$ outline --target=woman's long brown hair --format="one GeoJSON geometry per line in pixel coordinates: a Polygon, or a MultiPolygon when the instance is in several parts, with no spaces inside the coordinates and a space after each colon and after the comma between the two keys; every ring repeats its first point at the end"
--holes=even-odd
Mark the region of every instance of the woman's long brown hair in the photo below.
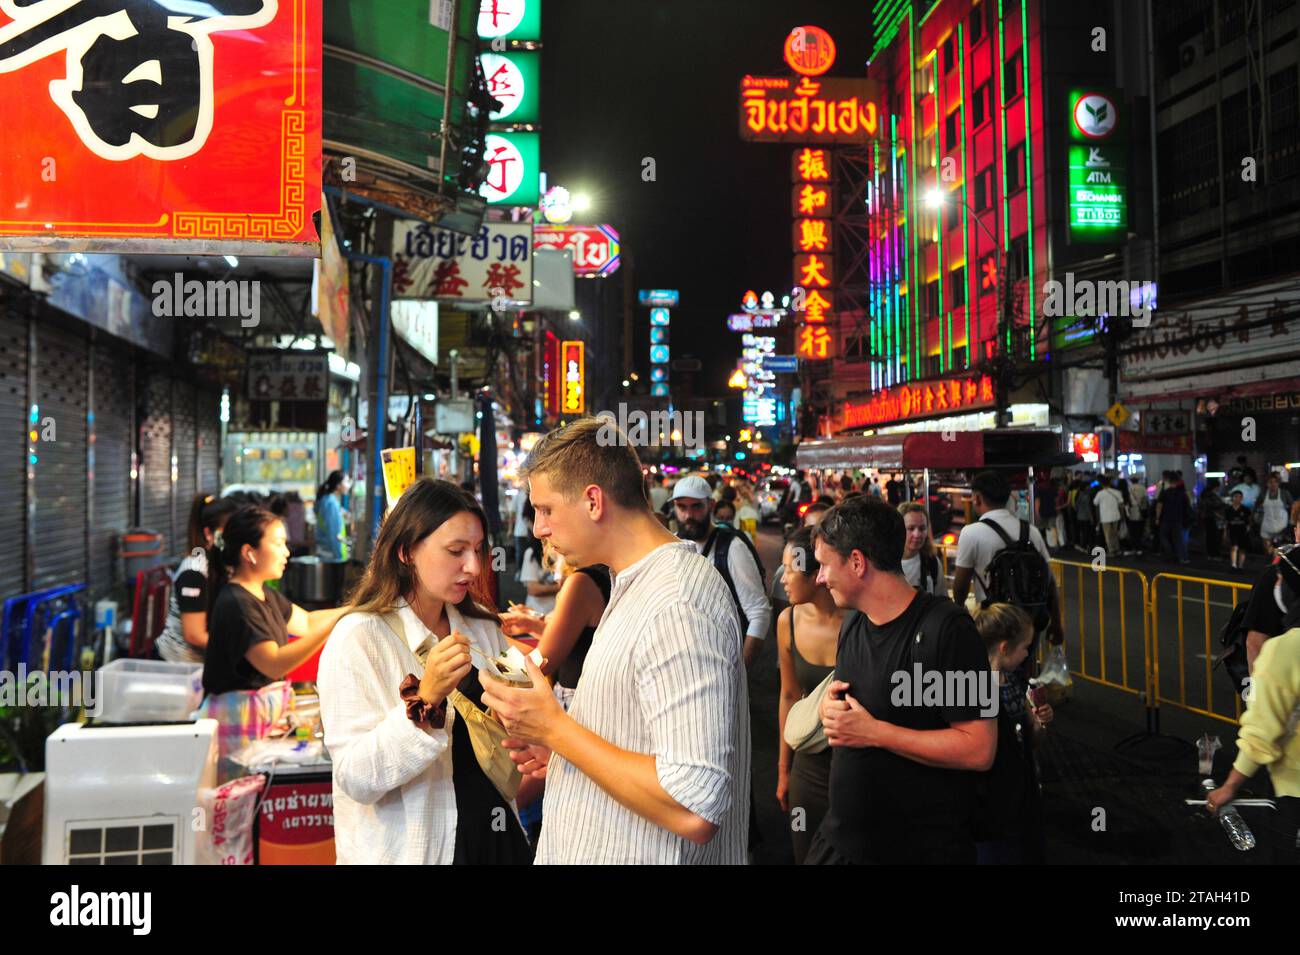
{"type": "Polygon", "coordinates": [[[499,622],[499,615],[487,608],[492,604],[487,579],[489,568],[487,545],[488,523],[482,508],[473,496],[449,481],[423,478],[406,490],[383,522],[365,573],[349,600],[353,612],[383,614],[394,610],[399,599],[410,601],[415,592],[416,582],[413,566],[400,558],[403,553],[409,556],[417,544],[456,514],[468,512],[478,519],[484,530],[484,544],[481,549],[482,569],[470,592],[456,607],[463,616],[499,622]]]}

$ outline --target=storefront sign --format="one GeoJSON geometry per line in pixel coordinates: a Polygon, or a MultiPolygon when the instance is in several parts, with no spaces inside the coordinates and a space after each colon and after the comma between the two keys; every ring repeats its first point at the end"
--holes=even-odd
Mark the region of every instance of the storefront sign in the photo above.
{"type": "Polygon", "coordinates": [[[801,26],[793,29],[787,38],[784,47],[784,57],[787,64],[796,72],[805,76],[817,76],[825,73],[830,69],[835,59],[836,49],[833,39],[828,32],[818,26],[801,26]]]}
{"type": "Polygon", "coordinates": [[[1191,454],[1193,449],[1191,433],[1175,434],[1147,434],[1120,429],[1117,433],[1117,445],[1118,453],[1127,454],[1135,453],[1154,454],[1164,453],[1171,454],[1191,454]]]}
{"type": "Polygon", "coordinates": [[[657,289],[639,290],[638,295],[639,304],[644,307],[659,307],[674,308],[679,305],[680,295],[679,290],[657,289]]]}
{"type": "Polygon", "coordinates": [[[43,250],[319,256],[319,238],[311,216],[320,208],[322,7],[316,0],[250,0],[196,3],[41,0],[0,3],[0,127],[5,133],[5,174],[0,177],[0,249],[30,249],[38,236],[43,250]]]}
{"type": "Polygon", "coordinates": [[[393,253],[394,264],[393,291],[394,297],[440,300],[457,303],[490,301],[500,298],[514,302],[532,302],[532,227],[527,224],[489,222],[484,224],[475,238],[404,219],[394,224],[393,253]]]}
{"type": "Polygon", "coordinates": [[[332,865],[335,860],[332,784],[329,780],[310,782],[281,778],[269,787],[259,807],[258,830],[258,862],[264,865],[332,865]]]}
{"type": "Polygon", "coordinates": [[[537,249],[570,249],[573,253],[573,274],[582,277],[604,277],[616,272],[620,265],[620,241],[618,232],[608,225],[581,226],[577,225],[548,225],[534,227],[534,244],[537,249]]]}
{"type": "Polygon", "coordinates": [[[540,199],[540,135],[533,132],[495,132],[485,135],[483,157],[488,167],[487,176],[478,193],[490,204],[513,206],[537,206],[540,199]]]}
{"type": "Polygon", "coordinates": [[[1171,410],[1151,409],[1141,412],[1141,429],[1144,434],[1153,435],[1183,434],[1190,433],[1191,425],[1191,412],[1177,409],[1171,410]]]}
{"type": "Polygon", "coordinates": [[[800,326],[796,334],[796,353],[798,357],[810,360],[823,360],[838,357],[834,337],[828,328],[823,325],[806,323],[800,326]]]}
{"type": "Polygon", "coordinates": [[[583,341],[564,341],[561,348],[563,375],[561,412],[567,415],[579,415],[584,413],[586,408],[585,389],[585,359],[584,352],[585,346],[583,341]]]}
{"type": "Polygon", "coordinates": [[[1116,97],[1107,93],[1092,91],[1074,91],[1069,95],[1067,156],[1068,160],[1068,220],[1071,238],[1119,241],[1127,232],[1127,198],[1126,147],[1116,97]]]}
{"type": "Polygon", "coordinates": [[[784,312],[780,311],[772,312],[757,311],[752,313],[745,312],[728,315],[727,326],[730,331],[739,332],[748,332],[758,329],[773,329],[779,327],[784,312]]]}
{"type": "Polygon", "coordinates": [[[865,143],[877,134],[883,110],[878,104],[878,87],[873,81],[857,78],[763,77],[747,76],[742,79],[740,90],[740,135],[743,140],[757,142],[834,143],[865,143]]]}
{"type": "Polygon", "coordinates": [[[296,401],[327,401],[328,353],[307,354],[290,350],[261,353],[250,356],[248,368],[248,397],[253,400],[296,401]]]}
{"type": "Polygon", "coordinates": [[[537,41],[541,39],[541,0],[480,0],[478,24],[478,34],[481,39],[490,40],[499,38],[512,41],[537,41]]]}
{"type": "Polygon", "coordinates": [[[531,124],[539,121],[539,89],[540,53],[525,51],[483,52],[479,58],[489,96],[501,103],[502,109],[489,112],[489,118],[493,123],[531,124]]]}
{"type": "Polygon", "coordinates": [[[1279,359],[1300,353],[1300,299],[1294,282],[1267,283],[1226,296],[1190,303],[1183,309],[1155,310],[1149,327],[1137,329],[1121,351],[1121,371],[1123,379],[1163,378],[1251,365],[1275,365],[1279,359]]]}
{"type": "Polygon", "coordinates": [[[392,302],[391,309],[393,326],[396,333],[418,353],[436,365],[438,360],[439,308],[437,301],[400,299],[392,302]]]}
{"type": "Polygon", "coordinates": [[[1100,439],[1098,433],[1071,433],[1071,449],[1085,463],[1096,463],[1100,461],[1100,439]]]}
{"type": "Polygon", "coordinates": [[[840,429],[868,427],[912,419],[961,413],[992,407],[996,401],[992,378],[978,377],[946,379],[900,386],[882,391],[863,403],[847,402],[842,409],[840,429]]]}

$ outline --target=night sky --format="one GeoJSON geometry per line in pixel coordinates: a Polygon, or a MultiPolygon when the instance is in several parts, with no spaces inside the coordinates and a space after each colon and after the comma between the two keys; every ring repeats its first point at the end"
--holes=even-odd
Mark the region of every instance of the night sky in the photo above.
{"type": "Polygon", "coordinates": [[[634,257],[637,288],[680,288],[683,302],[672,318],[672,358],[699,357],[706,363],[699,385],[703,393],[722,394],[739,354],[740,336],[725,329],[725,319],[747,289],[788,288],[791,274],[789,187],[790,144],[743,143],[739,136],[739,82],[743,75],[793,75],[782,58],[782,45],[791,28],[809,23],[829,30],[838,48],[830,76],[863,76],[870,47],[870,3],[866,0],[563,0],[546,0],[543,10],[542,93],[542,164],[551,184],[589,193],[595,202],[585,219],[613,224],[634,257]],[[657,182],[642,182],[642,158],[656,159],[657,182]]]}

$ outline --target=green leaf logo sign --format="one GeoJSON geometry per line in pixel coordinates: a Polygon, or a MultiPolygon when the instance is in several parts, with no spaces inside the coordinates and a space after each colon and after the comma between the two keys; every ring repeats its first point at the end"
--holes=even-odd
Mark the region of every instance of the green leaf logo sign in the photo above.
{"type": "Polygon", "coordinates": [[[1106,138],[1113,130],[1116,122],[1116,113],[1111,102],[1101,94],[1091,93],[1080,97],[1076,103],[1073,118],[1078,131],[1090,139],[1106,138]]]}

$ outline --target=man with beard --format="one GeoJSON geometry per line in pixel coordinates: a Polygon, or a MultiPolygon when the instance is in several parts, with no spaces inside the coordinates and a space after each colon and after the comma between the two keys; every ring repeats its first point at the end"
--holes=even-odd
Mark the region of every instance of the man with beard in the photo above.
{"type": "Polygon", "coordinates": [[[677,482],[672,495],[678,526],[678,537],[695,544],[697,552],[710,559],[721,574],[733,598],[744,638],[743,657],[746,667],[750,666],[768,632],[771,614],[758,555],[746,537],[729,528],[715,526],[712,521],[713,501],[707,480],[697,476],[689,476],[677,482]]]}

